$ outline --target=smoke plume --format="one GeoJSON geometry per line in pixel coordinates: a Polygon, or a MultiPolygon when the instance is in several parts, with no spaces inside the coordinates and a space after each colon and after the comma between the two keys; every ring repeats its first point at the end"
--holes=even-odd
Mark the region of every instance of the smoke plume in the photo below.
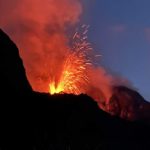
{"type": "MultiPolygon", "coordinates": [[[[49,84],[55,75],[55,80],[57,80],[60,71],[61,71],[64,59],[66,58],[69,52],[69,30],[74,30],[78,22],[79,22],[82,11],[82,3],[78,0],[22,0],[0,0],[0,8],[1,12],[0,19],[0,25],[12,38],[16,42],[19,47],[21,56],[23,60],[25,66],[28,79],[31,84],[33,89],[37,91],[44,92],[49,92],[49,84]]],[[[93,67],[89,72],[90,82],[89,86],[85,92],[96,100],[98,101],[101,100],[100,104],[101,103],[107,103],[107,102],[112,94],[112,85],[115,81],[113,77],[107,74],[107,72],[101,67],[93,67]]]]}
{"type": "Polygon", "coordinates": [[[39,0],[21,0],[23,1],[16,0],[10,1],[12,0],[0,0],[0,8],[1,12],[0,19],[0,26],[9,34],[19,47],[21,56],[23,59],[27,74],[29,80],[34,90],[45,92],[49,91],[48,90],[48,84],[53,73],[54,74],[58,74],[59,71],[64,58],[67,54],[68,48],[68,36],[66,33],[68,28],[74,27],[79,20],[80,14],[81,16],[82,8],[81,3],[77,0],[43,0],[45,1],[39,0]]]}

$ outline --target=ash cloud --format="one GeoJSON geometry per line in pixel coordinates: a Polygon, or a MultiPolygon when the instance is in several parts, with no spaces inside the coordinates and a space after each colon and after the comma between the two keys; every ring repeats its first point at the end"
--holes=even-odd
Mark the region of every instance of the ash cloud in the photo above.
{"type": "Polygon", "coordinates": [[[68,38],[66,32],[66,28],[69,27],[69,28],[74,27],[79,20],[79,18],[82,12],[82,6],[79,0],[43,0],[45,1],[39,0],[21,0],[23,1],[16,0],[10,1],[12,0],[0,0],[0,8],[1,12],[0,19],[0,26],[9,34],[19,47],[21,56],[23,59],[27,74],[29,80],[34,90],[41,91],[43,92],[48,91],[48,85],[51,76],[58,73],[61,67],[61,61],[66,57],[68,49],[68,38]]]}

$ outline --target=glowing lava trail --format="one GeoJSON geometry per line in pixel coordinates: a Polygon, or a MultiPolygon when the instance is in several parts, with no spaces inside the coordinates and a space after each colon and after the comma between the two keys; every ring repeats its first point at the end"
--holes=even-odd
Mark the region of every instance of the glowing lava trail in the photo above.
{"type": "Polygon", "coordinates": [[[87,42],[87,35],[88,27],[85,27],[83,24],[82,29],[84,29],[84,32],[81,34],[78,32],[75,33],[73,37],[73,41],[71,50],[64,62],[62,70],[58,81],[52,80],[49,85],[49,92],[50,94],[61,93],[71,93],[76,94],[85,93],[89,83],[88,71],[90,68],[92,64],[91,54],[92,50],[91,44],[87,42]]]}

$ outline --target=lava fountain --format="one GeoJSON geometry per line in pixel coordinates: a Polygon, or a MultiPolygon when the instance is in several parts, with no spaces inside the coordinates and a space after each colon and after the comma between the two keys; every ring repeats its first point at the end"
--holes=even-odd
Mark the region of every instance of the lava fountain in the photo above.
{"type": "Polygon", "coordinates": [[[82,33],[76,32],[73,37],[72,47],[69,52],[69,53],[63,63],[62,71],[61,71],[58,82],[55,79],[55,77],[52,78],[55,80],[51,80],[49,86],[49,92],[50,94],[61,93],[66,93],[71,94],[69,93],[75,94],[77,95],[82,93],[86,93],[87,88],[90,81],[88,74],[89,71],[91,66],[92,66],[92,56],[91,54],[93,49],[92,48],[90,43],[88,42],[87,41],[87,37],[88,27],[84,25],[81,28],[85,30],[82,33]]]}

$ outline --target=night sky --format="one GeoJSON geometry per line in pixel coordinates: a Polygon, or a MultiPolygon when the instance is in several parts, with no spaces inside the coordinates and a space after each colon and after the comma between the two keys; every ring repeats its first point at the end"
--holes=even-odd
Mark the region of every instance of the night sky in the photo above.
{"type": "Polygon", "coordinates": [[[93,45],[96,50],[103,55],[101,59],[101,65],[108,69],[111,73],[116,74],[128,79],[149,102],[150,100],[150,95],[149,91],[150,85],[150,78],[149,80],[150,74],[150,1],[148,0],[104,0],[84,0],[84,9],[82,22],[90,25],[89,32],[89,37],[90,41],[93,45]]]}

